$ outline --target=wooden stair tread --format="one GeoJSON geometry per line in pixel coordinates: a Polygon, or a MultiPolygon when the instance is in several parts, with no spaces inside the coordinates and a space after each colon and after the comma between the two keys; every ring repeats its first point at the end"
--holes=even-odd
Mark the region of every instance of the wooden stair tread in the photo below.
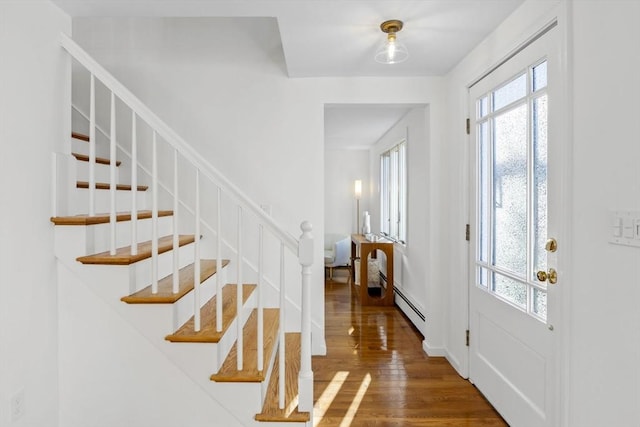
{"type": "Polygon", "coordinates": [[[256,421],[269,422],[306,422],[310,420],[310,412],[298,412],[297,401],[298,403],[298,376],[300,368],[301,338],[301,333],[285,333],[285,408],[280,410],[279,405],[278,387],[279,377],[279,366],[278,359],[279,355],[276,356],[273,371],[271,375],[264,402],[262,412],[255,416],[256,421]]]}
{"type": "MultiPolygon", "coordinates": [[[[77,258],[78,261],[84,264],[129,265],[139,261],[152,257],[152,241],[147,241],[142,243],[138,243],[138,255],[132,255],[130,246],[118,248],[115,255],[111,255],[109,251],[77,258]]],[[[169,235],[163,237],[158,240],[158,253],[160,254],[173,249],[173,236],[169,235]]],[[[194,242],[194,235],[179,235],[179,246],[183,246],[194,242]]]]}
{"type": "Polygon", "coordinates": [[[76,132],[72,132],[71,136],[73,137],[71,138],[82,140],[86,142],[89,142],[90,139],[89,136],[76,132]]]}
{"type": "MultiPolygon", "coordinates": [[[[173,293],[173,273],[158,281],[158,292],[153,294],[151,285],[129,296],[122,297],[121,301],[131,304],[173,304],[189,292],[194,289],[194,282],[195,264],[193,263],[179,270],[179,288],[177,293],[173,293]]],[[[202,283],[215,274],[217,269],[217,264],[216,260],[202,259],[200,263],[200,283],[202,283]]],[[[226,266],[230,260],[222,260],[222,267],[226,266]]]]}
{"type": "MultiPolygon", "coordinates": [[[[88,155],[77,153],[72,153],[73,156],[79,161],[89,162],[90,159],[88,155]]],[[[100,157],[96,157],[95,162],[99,164],[108,165],[111,163],[109,159],[100,157]]],[[[120,166],[121,165],[121,161],[117,160],[116,162],[116,166],[120,166]]]]}
{"type": "Polygon", "coordinates": [[[237,341],[233,346],[221,367],[218,373],[211,376],[211,381],[222,382],[260,382],[264,381],[271,355],[274,350],[277,338],[279,319],[279,309],[273,308],[264,309],[263,321],[264,353],[264,368],[261,372],[257,370],[257,310],[253,310],[243,329],[243,360],[244,368],[241,372],[237,370],[237,341]]]}
{"type": "MultiPolygon", "coordinates": [[[[237,288],[237,284],[228,284],[223,287],[222,294],[222,302],[223,314],[222,331],[216,332],[216,303],[218,295],[209,300],[201,309],[201,329],[197,333],[194,329],[194,320],[193,316],[175,332],[165,337],[165,339],[171,342],[188,342],[211,343],[217,343],[225,333],[236,316],[237,306],[236,302],[237,288]]],[[[257,285],[243,284],[243,303],[245,303],[257,285]]]]}
{"type": "MultiPolygon", "coordinates": [[[[110,190],[110,184],[108,183],[96,182],[95,185],[97,190],[110,190]]],[[[116,184],[116,190],[131,191],[133,187],[129,184],[116,184]]],[[[76,187],[82,189],[89,189],[89,183],[85,181],[77,181],[76,187]]],[[[137,185],[137,191],[146,191],[148,188],[148,186],[142,185],[137,185]]]]}
{"type": "MultiPolygon", "coordinates": [[[[86,214],[70,216],[56,217],[51,217],[50,220],[56,225],[76,225],[83,226],[110,223],[110,213],[101,213],[94,216],[90,216],[86,214]]],[[[118,222],[131,220],[131,212],[120,212],[116,214],[116,221],[118,222]]],[[[148,219],[152,217],[152,211],[148,210],[138,211],[138,219],[148,219]]],[[[158,217],[173,216],[173,210],[163,210],[158,212],[158,217]]]]}

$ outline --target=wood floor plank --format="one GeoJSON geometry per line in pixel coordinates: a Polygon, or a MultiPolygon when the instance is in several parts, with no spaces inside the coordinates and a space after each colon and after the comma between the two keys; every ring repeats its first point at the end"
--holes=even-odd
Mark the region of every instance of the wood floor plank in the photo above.
{"type": "MultiPolygon", "coordinates": [[[[168,335],[165,339],[171,342],[186,342],[217,343],[227,330],[236,316],[237,306],[236,302],[237,288],[237,284],[228,284],[223,287],[222,305],[223,313],[222,331],[218,332],[216,326],[217,302],[217,294],[203,306],[201,312],[201,327],[200,331],[196,332],[194,326],[194,320],[193,316],[173,334],[168,335]]],[[[246,302],[257,285],[243,284],[243,302],[246,302]]]]}
{"type": "Polygon", "coordinates": [[[334,279],[325,282],[325,336],[327,347],[327,356],[313,356],[314,384],[314,426],[329,427],[342,425],[376,427],[456,427],[460,426],[487,427],[503,427],[508,425],[471,383],[461,378],[444,357],[427,357],[422,348],[423,337],[397,307],[362,307],[348,282],[339,272],[334,272],[334,279]]]}
{"type": "MultiPolygon", "coordinates": [[[[89,162],[91,158],[87,155],[79,153],[72,153],[72,154],[78,161],[89,162]]],[[[110,159],[100,157],[96,157],[95,159],[95,163],[105,165],[109,165],[111,164],[110,159]]],[[[121,165],[121,161],[117,160],[116,162],[116,166],[120,166],[121,165]]]]}
{"type": "Polygon", "coordinates": [[[258,421],[269,422],[304,422],[309,421],[311,415],[307,412],[298,412],[298,376],[300,368],[301,337],[299,333],[286,333],[285,338],[285,402],[284,409],[279,409],[279,394],[278,390],[279,376],[279,365],[278,360],[279,354],[276,355],[273,371],[271,375],[265,399],[261,413],[257,414],[254,418],[258,421]]]}
{"type": "MultiPolygon", "coordinates": [[[[70,216],[55,217],[51,217],[50,221],[57,225],[72,225],[83,226],[110,223],[110,213],[102,213],[91,216],[86,214],[70,216]]],[[[116,222],[131,221],[131,212],[120,212],[116,214],[116,222]]],[[[152,216],[152,211],[148,210],[142,210],[137,213],[139,219],[150,219],[152,216]]],[[[158,217],[173,216],[173,210],[162,210],[158,212],[158,217]]]]}
{"type": "Polygon", "coordinates": [[[279,320],[279,309],[264,309],[263,327],[264,347],[264,370],[258,372],[257,365],[257,310],[253,310],[243,329],[243,360],[244,368],[240,372],[237,368],[237,343],[233,346],[218,373],[211,376],[211,381],[222,382],[259,382],[264,381],[269,362],[277,340],[277,336],[279,320]]]}
{"type": "MultiPolygon", "coordinates": [[[[158,290],[156,294],[153,294],[151,285],[129,296],[122,297],[121,301],[131,304],[173,304],[189,292],[194,289],[194,265],[193,263],[179,270],[179,288],[177,293],[173,293],[173,273],[158,281],[158,290]]],[[[200,265],[200,283],[202,283],[215,274],[217,269],[217,264],[216,260],[202,259],[200,265]]],[[[227,266],[230,260],[222,260],[222,267],[227,266]]]]}
{"type": "MultiPolygon", "coordinates": [[[[115,189],[122,191],[132,191],[132,186],[128,184],[117,184],[115,189]]],[[[110,184],[108,183],[97,182],[95,188],[99,190],[110,190],[110,184]]],[[[89,189],[89,183],[85,181],[77,181],[76,187],[80,189],[89,189]]],[[[148,186],[142,185],[137,185],[137,191],[146,191],[148,188],[148,186]]]]}
{"type": "MultiPolygon", "coordinates": [[[[117,249],[115,255],[111,255],[109,251],[87,256],[77,258],[78,261],[84,264],[126,265],[129,265],[151,257],[152,255],[152,245],[150,240],[137,245],[138,253],[135,255],[131,254],[131,247],[128,246],[117,249]]],[[[173,249],[173,236],[169,235],[163,237],[158,240],[158,253],[160,254],[173,249]]],[[[192,243],[196,240],[193,235],[179,235],[179,246],[183,246],[192,243]]]]}

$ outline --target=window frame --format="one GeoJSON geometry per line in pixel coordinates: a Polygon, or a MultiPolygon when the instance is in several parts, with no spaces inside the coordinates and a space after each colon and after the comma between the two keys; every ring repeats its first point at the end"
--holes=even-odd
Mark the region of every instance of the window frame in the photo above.
{"type": "Polygon", "coordinates": [[[380,154],[380,234],[386,238],[406,246],[407,233],[407,141],[404,137],[402,140],[380,154]]]}

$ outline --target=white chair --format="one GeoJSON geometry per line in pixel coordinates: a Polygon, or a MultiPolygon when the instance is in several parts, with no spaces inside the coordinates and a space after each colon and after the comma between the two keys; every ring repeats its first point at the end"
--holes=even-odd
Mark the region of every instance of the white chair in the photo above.
{"type": "Polygon", "coordinates": [[[349,265],[350,257],[350,239],[349,235],[329,233],[325,234],[324,245],[324,256],[325,268],[329,268],[329,278],[333,279],[333,267],[344,266],[349,265]]]}

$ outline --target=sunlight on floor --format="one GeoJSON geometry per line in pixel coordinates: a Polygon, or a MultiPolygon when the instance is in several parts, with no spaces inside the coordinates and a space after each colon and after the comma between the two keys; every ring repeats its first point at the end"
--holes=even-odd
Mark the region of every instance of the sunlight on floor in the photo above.
{"type": "Polygon", "coordinates": [[[347,412],[340,425],[340,427],[349,427],[354,419],[361,402],[371,382],[371,374],[367,373],[360,386],[347,412]]]}
{"type": "Polygon", "coordinates": [[[325,389],[320,397],[316,402],[314,406],[314,427],[318,425],[323,418],[327,410],[335,398],[350,372],[342,371],[338,371],[334,376],[329,384],[325,389]]]}

